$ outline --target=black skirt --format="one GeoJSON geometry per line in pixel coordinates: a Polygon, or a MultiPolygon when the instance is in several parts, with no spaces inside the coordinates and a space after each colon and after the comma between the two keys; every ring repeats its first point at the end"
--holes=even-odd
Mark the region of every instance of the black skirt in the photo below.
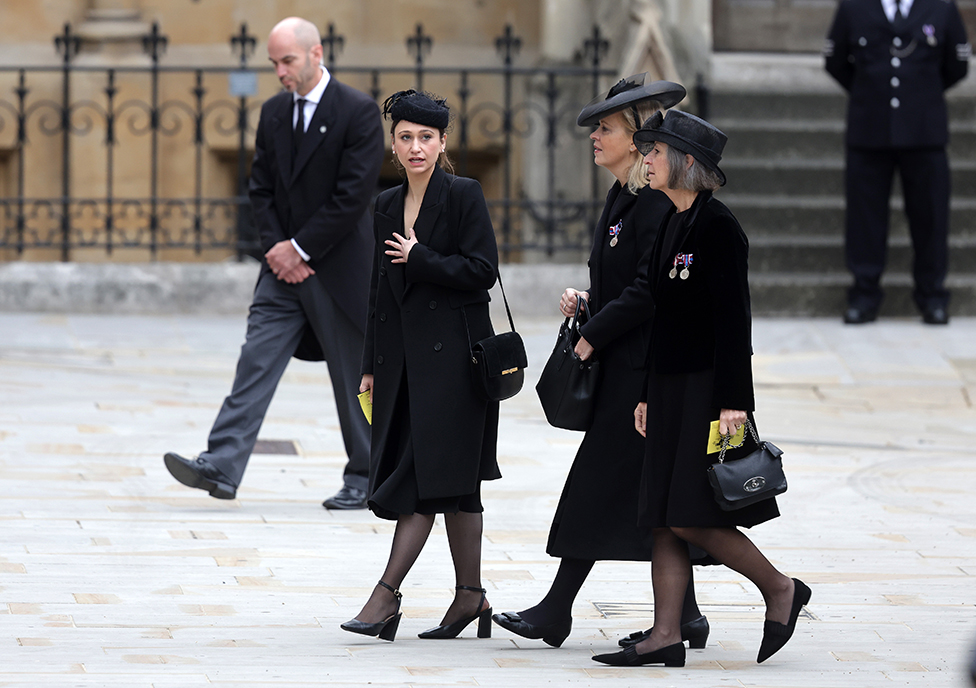
{"type": "MultiPolygon", "coordinates": [[[[719,419],[720,409],[712,407],[713,370],[692,373],[668,375],[649,372],[647,411],[647,440],[643,474],[641,480],[640,527],[647,529],[666,527],[750,527],[777,517],[780,513],[774,497],[735,511],[723,511],[717,504],[707,476],[707,468],[718,460],[718,454],[706,454],[710,423],[719,419]]],[[[742,447],[726,453],[726,460],[732,460],[745,456],[756,448],[755,442],[748,436],[742,447]]]]}
{"type": "Polygon", "coordinates": [[[479,514],[483,511],[480,495],[480,480],[474,493],[433,499],[420,499],[416,474],[416,461],[411,434],[407,379],[405,369],[397,393],[393,415],[394,419],[386,445],[387,450],[370,469],[376,476],[371,475],[370,484],[375,486],[367,502],[369,508],[376,516],[388,520],[397,520],[399,515],[470,512],[479,514]]]}

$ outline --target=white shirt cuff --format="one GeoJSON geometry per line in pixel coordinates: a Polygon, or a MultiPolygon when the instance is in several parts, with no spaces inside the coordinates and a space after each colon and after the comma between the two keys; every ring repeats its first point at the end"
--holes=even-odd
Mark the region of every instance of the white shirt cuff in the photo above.
{"type": "Polygon", "coordinates": [[[305,252],[298,244],[294,238],[290,239],[290,241],[293,246],[303,260],[307,262],[311,260],[310,255],[305,252]]]}

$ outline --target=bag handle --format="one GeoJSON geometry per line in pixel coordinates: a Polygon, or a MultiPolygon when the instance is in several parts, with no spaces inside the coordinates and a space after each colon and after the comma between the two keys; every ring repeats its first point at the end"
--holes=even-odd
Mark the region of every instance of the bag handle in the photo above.
{"type": "MultiPolygon", "coordinates": [[[[736,448],[741,447],[744,441],[737,445],[730,445],[732,434],[731,434],[721,435],[721,449],[718,461],[720,463],[724,463],[726,451],[731,448],[736,448]]],[[[750,420],[747,419],[744,424],[757,445],[758,447],[760,445],[760,441],[750,420]]]]}

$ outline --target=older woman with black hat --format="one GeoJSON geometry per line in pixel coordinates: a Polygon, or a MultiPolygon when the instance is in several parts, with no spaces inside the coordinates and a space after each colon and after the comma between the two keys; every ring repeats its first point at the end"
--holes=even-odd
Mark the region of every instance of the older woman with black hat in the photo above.
{"type": "Polygon", "coordinates": [[[488,290],[496,280],[498,259],[494,233],[481,187],[476,181],[447,174],[437,163],[445,163],[446,133],[451,115],[444,101],[420,92],[405,91],[394,94],[385,102],[384,115],[390,119],[394,160],[406,171],[404,184],[381,193],[375,203],[374,228],[377,248],[370,289],[361,392],[369,392],[373,404],[368,506],[377,516],[397,522],[387,567],[359,615],[342,625],[343,630],[393,641],[401,615],[399,586],[423,548],[437,513],[443,513],[457,581],[455,597],[439,626],[420,634],[421,638],[452,638],[477,618],[479,637],[491,637],[490,609],[480,578],[482,524],[481,481],[500,478],[496,457],[498,403],[484,400],[473,386],[468,343],[492,336],[488,290]]]}
{"type": "MultiPolygon", "coordinates": [[[[748,239],[729,209],[711,195],[726,182],[719,165],[727,137],[714,126],[690,114],[670,110],[665,118],[657,113],[634,136],[634,143],[644,156],[650,188],[662,190],[675,206],[652,250],[648,278],[655,308],[648,363],[646,398],[634,412],[636,429],[647,437],[639,524],[653,534],[652,580],[654,596],[654,625],[648,638],[620,652],[595,656],[593,660],[612,665],[660,664],[683,667],[686,653],[680,637],[681,602],[688,582],[688,543],[700,548],[756,584],[765,599],[766,621],[757,661],[762,662],[784,646],[792,634],[801,608],[811,598],[808,586],[779,572],[737,526],[751,527],[780,515],[773,497],[735,511],[722,511],[716,502],[705,471],[716,460],[707,454],[710,424],[717,418],[721,435],[731,435],[752,416],[754,398],[751,359],[751,312],[747,271],[748,239]]],[[[756,449],[747,442],[738,451],[740,456],[756,449]]]]}
{"type": "MultiPolygon", "coordinates": [[[[577,120],[579,126],[593,126],[594,162],[612,173],[616,179],[608,194],[602,215],[596,226],[589,262],[590,284],[586,290],[566,289],[558,304],[563,315],[573,316],[579,298],[587,300],[592,317],[582,327],[576,351],[581,359],[599,356],[602,377],[597,392],[595,416],[581,443],[565,483],[549,534],[547,554],[561,559],[551,588],[539,604],[519,612],[505,612],[492,617],[500,626],[523,637],[559,647],[570,633],[574,600],[596,560],[650,561],[652,541],[636,527],[639,484],[644,450],[642,438],[633,431],[631,412],[640,397],[645,353],[649,339],[653,303],[646,279],[650,252],[661,224],[672,204],[663,193],[647,188],[644,164],[632,138],[642,122],[660,109],[672,107],[686,95],[680,84],[664,81],[645,82],[646,73],[626,78],[584,107],[577,120]]],[[[697,608],[692,583],[684,604],[682,635],[695,647],[704,647],[709,625],[697,608]]]]}

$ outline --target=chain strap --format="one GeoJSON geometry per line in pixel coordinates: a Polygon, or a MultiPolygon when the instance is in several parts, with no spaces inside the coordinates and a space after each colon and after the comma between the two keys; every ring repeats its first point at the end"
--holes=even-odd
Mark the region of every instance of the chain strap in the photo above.
{"type": "MultiPolygon", "coordinates": [[[[721,435],[721,449],[718,461],[720,463],[724,463],[725,455],[727,450],[741,447],[745,441],[745,437],[738,445],[731,445],[732,432],[725,435],[721,435]]],[[[752,437],[758,446],[760,441],[751,422],[747,419],[744,424],[752,437]]]]}

